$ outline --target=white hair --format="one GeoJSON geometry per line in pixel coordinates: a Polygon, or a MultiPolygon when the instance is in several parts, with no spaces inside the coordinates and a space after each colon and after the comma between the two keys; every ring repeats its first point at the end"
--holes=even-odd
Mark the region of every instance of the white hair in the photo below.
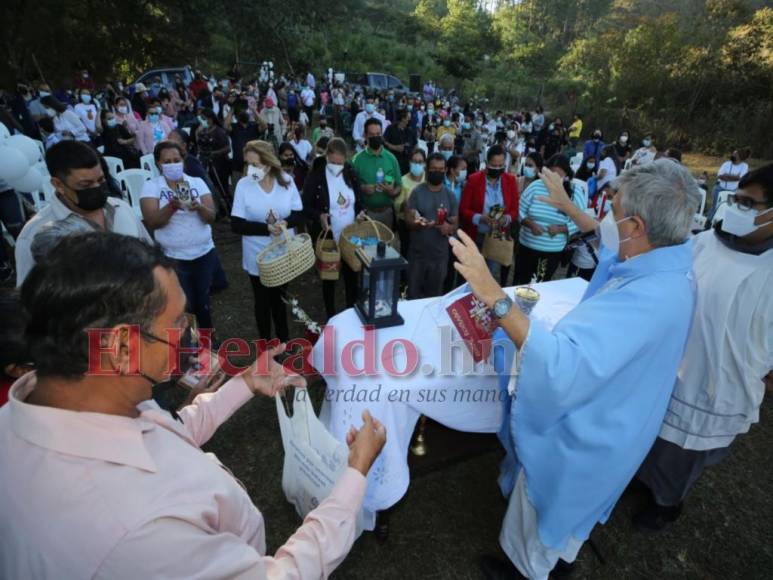
{"type": "Polygon", "coordinates": [[[448,133],[446,133],[439,139],[438,144],[438,150],[444,142],[449,142],[452,147],[454,146],[455,138],[452,134],[448,133]]]}
{"type": "Polygon", "coordinates": [[[35,262],[39,262],[44,259],[57,244],[65,237],[89,233],[97,230],[96,226],[92,226],[85,220],[73,214],[69,214],[65,219],[51,221],[44,224],[40,227],[32,240],[30,250],[35,262]]]}
{"type": "Polygon", "coordinates": [[[625,216],[638,216],[645,222],[648,240],[653,247],[662,247],[680,244],[688,238],[693,217],[698,210],[700,202],[700,191],[696,180],[684,166],[671,159],[659,159],[652,163],[625,171],[613,181],[613,188],[618,191],[619,200],[625,216]]]}

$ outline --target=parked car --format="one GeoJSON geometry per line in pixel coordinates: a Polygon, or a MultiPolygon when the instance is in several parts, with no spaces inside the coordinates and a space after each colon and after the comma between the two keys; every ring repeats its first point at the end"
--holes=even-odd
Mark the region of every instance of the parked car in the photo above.
{"type": "Polygon", "coordinates": [[[398,96],[405,94],[411,96],[415,95],[396,76],[384,73],[376,72],[368,72],[364,74],[354,75],[349,76],[352,85],[361,87],[364,92],[391,90],[398,96]]]}
{"type": "Polygon", "coordinates": [[[173,88],[175,83],[175,76],[180,74],[186,87],[192,82],[194,76],[191,67],[186,65],[182,67],[173,67],[152,69],[145,72],[134,80],[132,84],[142,83],[148,87],[152,84],[152,80],[156,77],[160,77],[162,84],[169,88],[173,88]]]}

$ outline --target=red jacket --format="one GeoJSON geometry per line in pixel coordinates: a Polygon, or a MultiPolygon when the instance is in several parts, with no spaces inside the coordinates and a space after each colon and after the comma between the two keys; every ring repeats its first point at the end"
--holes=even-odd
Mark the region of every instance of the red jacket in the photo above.
{"type": "MultiPolygon", "coordinates": [[[[486,187],[486,169],[470,175],[461,195],[459,211],[462,229],[475,241],[477,234],[477,228],[473,222],[473,215],[483,212],[486,187]]],[[[502,173],[502,193],[505,206],[505,214],[511,216],[512,223],[518,222],[519,213],[519,190],[515,176],[509,173],[502,173]]]]}

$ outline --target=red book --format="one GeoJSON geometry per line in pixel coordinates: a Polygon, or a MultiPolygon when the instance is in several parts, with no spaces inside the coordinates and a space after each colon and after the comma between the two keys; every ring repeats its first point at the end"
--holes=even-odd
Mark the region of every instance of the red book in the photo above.
{"type": "Polygon", "coordinates": [[[491,338],[497,326],[496,321],[489,309],[472,294],[468,294],[454,302],[446,309],[450,318],[471,354],[473,359],[477,363],[488,358],[491,350],[491,338]]]}

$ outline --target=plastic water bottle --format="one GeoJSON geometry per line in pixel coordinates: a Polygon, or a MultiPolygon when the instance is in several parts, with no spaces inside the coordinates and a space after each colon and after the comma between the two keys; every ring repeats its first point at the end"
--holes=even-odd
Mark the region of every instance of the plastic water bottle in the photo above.
{"type": "Polygon", "coordinates": [[[385,175],[383,170],[380,166],[376,173],[376,183],[377,185],[381,185],[383,184],[385,179],[385,175]]]}

